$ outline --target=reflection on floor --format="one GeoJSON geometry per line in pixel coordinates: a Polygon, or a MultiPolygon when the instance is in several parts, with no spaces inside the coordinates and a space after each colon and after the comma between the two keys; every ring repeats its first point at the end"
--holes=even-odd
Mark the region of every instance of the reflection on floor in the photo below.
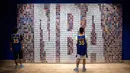
{"type": "MultiPolygon", "coordinates": [[[[21,69],[14,69],[14,64],[10,65],[2,66],[0,66],[0,73],[77,73],[72,70],[74,69],[76,65],[74,64],[45,64],[39,63],[41,64],[31,63],[25,63],[24,66],[25,64],[25,68],[21,69]]],[[[105,64],[86,64],[87,71],[86,72],[82,72],[82,64],[79,65],[79,73],[130,73],[130,64],[118,63],[107,63],[105,64]]]]}

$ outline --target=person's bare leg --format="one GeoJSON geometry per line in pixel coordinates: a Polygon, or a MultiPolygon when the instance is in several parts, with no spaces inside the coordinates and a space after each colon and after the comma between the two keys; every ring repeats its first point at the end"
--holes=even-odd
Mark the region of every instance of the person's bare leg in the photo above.
{"type": "Polygon", "coordinates": [[[15,69],[18,69],[18,60],[14,60],[15,64],[15,69]]]}
{"type": "Polygon", "coordinates": [[[16,66],[17,64],[18,66],[18,60],[14,60],[16,66]]]}
{"type": "Polygon", "coordinates": [[[83,68],[85,68],[86,60],[87,59],[83,59],[83,68]]]}
{"type": "Polygon", "coordinates": [[[24,65],[22,64],[23,62],[23,52],[22,49],[19,53],[19,58],[20,68],[24,68],[24,65]]]}
{"type": "Polygon", "coordinates": [[[20,68],[24,68],[24,65],[21,63],[23,63],[23,59],[21,59],[19,60],[20,66],[20,68]]]}
{"type": "Polygon", "coordinates": [[[20,65],[22,65],[22,61],[23,62],[21,58],[19,61],[20,65]]]}
{"type": "Polygon", "coordinates": [[[85,72],[86,70],[85,66],[86,62],[86,59],[83,59],[83,70],[81,71],[85,72]]]}
{"type": "Polygon", "coordinates": [[[76,63],[76,67],[78,68],[79,67],[80,59],[77,58],[76,63]]]}
{"type": "Polygon", "coordinates": [[[73,70],[77,72],[80,71],[78,69],[80,61],[81,60],[77,58],[76,61],[76,68],[73,70]]]}

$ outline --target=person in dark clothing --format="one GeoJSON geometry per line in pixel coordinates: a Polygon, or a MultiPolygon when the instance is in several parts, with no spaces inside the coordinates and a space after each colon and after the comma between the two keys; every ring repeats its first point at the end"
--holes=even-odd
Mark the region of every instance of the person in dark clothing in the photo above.
{"type": "Polygon", "coordinates": [[[18,32],[18,29],[16,28],[13,29],[13,35],[12,33],[11,38],[10,47],[11,45],[10,49],[13,54],[15,63],[16,64],[15,69],[22,68],[25,66],[22,64],[23,54],[23,50],[22,45],[23,39],[22,34],[21,36],[18,32]],[[20,63],[20,66],[17,64],[20,63]]]}

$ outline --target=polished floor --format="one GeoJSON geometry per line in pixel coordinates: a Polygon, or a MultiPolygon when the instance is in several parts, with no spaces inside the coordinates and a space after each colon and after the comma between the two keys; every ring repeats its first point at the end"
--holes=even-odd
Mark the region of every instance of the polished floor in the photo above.
{"type": "MultiPolygon", "coordinates": [[[[11,65],[7,65],[9,64],[2,66],[0,66],[0,73],[77,73],[72,70],[75,68],[75,64],[45,64],[39,63],[41,64],[31,63],[25,63],[24,65],[26,66],[22,69],[14,69],[14,65],[13,64],[11,65]]],[[[130,73],[130,64],[118,63],[108,63],[106,64],[86,64],[87,71],[86,72],[82,72],[82,64],[79,65],[79,73],[130,73]]]]}

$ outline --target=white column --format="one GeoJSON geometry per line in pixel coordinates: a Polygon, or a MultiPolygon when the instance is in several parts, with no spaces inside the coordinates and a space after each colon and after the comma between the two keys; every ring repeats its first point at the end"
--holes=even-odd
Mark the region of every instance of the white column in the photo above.
{"type": "Polygon", "coordinates": [[[34,61],[37,62],[41,62],[40,59],[40,19],[41,21],[41,28],[43,31],[43,41],[45,41],[44,46],[45,44],[44,48],[45,52],[46,50],[46,45],[47,47],[46,43],[45,45],[46,41],[48,41],[48,37],[47,24],[47,19],[44,8],[44,4],[34,4],[34,61]]]}
{"type": "Polygon", "coordinates": [[[60,19],[60,33],[61,31],[60,36],[60,61],[63,62],[68,62],[66,61],[72,62],[70,61],[75,62],[76,47],[75,43],[76,45],[75,36],[77,35],[78,29],[80,25],[80,11],[78,7],[73,4],[61,4],[60,19]],[[73,43],[74,53],[71,55],[67,55],[67,37],[70,37],[68,36],[72,37],[74,42],[73,43]],[[73,28],[72,32],[68,31],[67,30],[67,24],[68,26],[67,22],[68,20],[67,19],[67,15],[68,13],[72,13],[73,17],[73,28]]]}
{"type": "Polygon", "coordinates": [[[40,12],[39,14],[40,10],[39,12],[40,5],[36,4],[34,4],[34,61],[36,62],[40,62],[40,28],[39,30],[40,26],[40,20],[39,22],[40,18],[40,12]]]}
{"type": "MultiPolygon", "coordinates": [[[[55,63],[56,61],[56,4],[50,4],[50,41],[46,41],[45,44],[46,48],[45,46],[46,52],[46,57],[47,63],[55,63]]],[[[46,28],[47,28],[47,27],[46,26],[46,28]]]]}
{"type": "Polygon", "coordinates": [[[88,6],[87,19],[87,23],[86,34],[88,37],[88,56],[89,54],[88,59],[90,62],[90,53],[96,53],[96,62],[104,62],[103,49],[104,49],[103,44],[102,32],[101,25],[101,13],[99,7],[99,5],[97,4],[89,4],[88,6]],[[91,38],[92,24],[92,16],[94,16],[95,30],[96,35],[97,33],[96,38],[97,36],[96,45],[91,45],[91,38]]]}

